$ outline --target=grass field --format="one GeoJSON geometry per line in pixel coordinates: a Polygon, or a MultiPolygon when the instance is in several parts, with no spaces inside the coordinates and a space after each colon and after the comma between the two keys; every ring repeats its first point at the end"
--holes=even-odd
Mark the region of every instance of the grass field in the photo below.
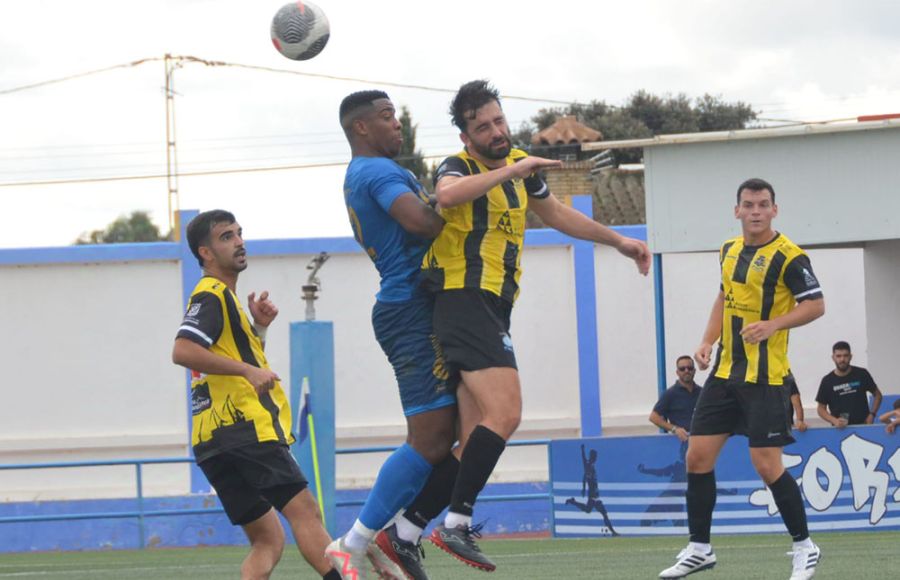
{"type": "MultiPolygon", "coordinates": [[[[497,571],[488,575],[463,566],[429,544],[426,548],[426,566],[433,580],[468,578],[490,580],[513,579],[651,579],[673,562],[673,558],[685,543],[685,539],[652,537],[590,540],[484,540],[481,546],[498,564],[497,571]]],[[[150,580],[186,579],[197,580],[237,578],[239,565],[247,550],[242,547],[183,549],[149,549],[142,551],[12,554],[0,555],[0,578],[27,578],[79,580],[95,579],[150,580]]],[[[900,536],[897,532],[866,533],[819,533],[815,538],[823,550],[823,560],[816,575],[817,579],[845,579],[867,576],[892,577],[888,570],[897,568],[896,552],[900,536]]],[[[790,559],[783,554],[791,547],[787,536],[723,536],[714,539],[719,563],[713,571],[698,574],[699,580],[769,580],[790,577],[790,559]]],[[[318,577],[302,561],[295,548],[286,551],[272,579],[314,579],[318,577]]]]}

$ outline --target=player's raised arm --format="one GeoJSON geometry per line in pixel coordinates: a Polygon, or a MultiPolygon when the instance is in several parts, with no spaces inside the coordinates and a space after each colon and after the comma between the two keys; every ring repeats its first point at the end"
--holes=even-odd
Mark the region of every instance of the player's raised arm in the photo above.
{"type": "MultiPolygon", "coordinates": [[[[643,241],[623,236],[612,229],[599,223],[582,213],[562,203],[553,194],[540,198],[532,198],[529,203],[529,207],[540,217],[544,224],[570,236],[613,247],[623,255],[633,260],[642,275],[646,275],[649,271],[651,263],[651,255],[648,247],[643,241]]],[[[515,165],[520,165],[531,158],[530,157],[515,165]]]]}
{"type": "Polygon", "coordinates": [[[524,179],[542,169],[563,166],[561,161],[530,156],[516,163],[503,166],[484,173],[468,175],[453,172],[451,168],[442,172],[444,164],[438,170],[436,177],[435,195],[439,205],[443,208],[451,208],[474,200],[484,195],[492,188],[506,181],[517,178],[524,179]]]}

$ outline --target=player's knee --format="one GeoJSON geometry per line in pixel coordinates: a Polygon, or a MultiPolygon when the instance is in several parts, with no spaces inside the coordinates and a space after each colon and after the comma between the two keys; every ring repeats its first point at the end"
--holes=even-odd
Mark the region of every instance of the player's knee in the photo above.
{"type": "Polygon", "coordinates": [[[407,439],[408,444],[426,460],[431,464],[435,465],[444,459],[450,452],[456,440],[456,431],[454,422],[449,421],[444,424],[437,422],[428,428],[416,428],[410,429],[407,439]]]}
{"type": "Polygon", "coordinates": [[[509,439],[515,432],[518,428],[521,422],[521,412],[513,409],[512,411],[505,413],[497,418],[496,424],[498,428],[498,434],[505,439],[509,439]]]}
{"type": "Polygon", "coordinates": [[[318,504],[310,492],[305,493],[301,493],[296,496],[297,504],[297,515],[299,520],[303,522],[316,521],[320,521],[321,517],[318,504]]]}
{"type": "Polygon", "coordinates": [[[281,557],[285,543],[285,534],[281,524],[268,529],[263,533],[254,534],[250,539],[251,546],[252,550],[265,554],[267,560],[272,562],[273,567],[281,557]]]}
{"type": "Polygon", "coordinates": [[[689,448],[686,454],[685,461],[687,471],[691,473],[706,473],[712,470],[713,466],[708,454],[702,451],[693,448],[689,448]]]}
{"type": "Polygon", "coordinates": [[[781,465],[774,465],[762,461],[758,462],[754,462],[754,466],[761,479],[768,485],[774,483],[780,477],[784,470],[781,465]]]}
{"type": "Polygon", "coordinates": [[[454,440],[454,435],[447,434],[443,437],[435,436],[415,438],[410,438],[409,443],[429,464],[435,465],[441,462],[451,451],[454,440]]]}

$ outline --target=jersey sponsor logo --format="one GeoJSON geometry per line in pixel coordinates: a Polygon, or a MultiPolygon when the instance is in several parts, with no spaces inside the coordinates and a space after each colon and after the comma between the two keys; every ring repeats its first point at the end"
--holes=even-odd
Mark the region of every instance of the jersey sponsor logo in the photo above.
{"type": "Polygon", "coordinates": [[[198,415],[210,408],[212,403],[208,383],[202,383],[192,388],[191,396],[192,415],[198,415]]]}
{"type": "Polygon", "coordinates": [[[200,303],[195,303],[190,306],[186,314],[186,317],[194,318],[199,314],[202,304],[200,303]]]}
{"type": "Polygon", "coordinates": [[[500,230],[509,235],[515,235],[515,232],[513,228],[509,211],[505,211],[501,216],[496,227],[500,230]]]}
{"type": "Polygon", "coordinates": [[[729,309],[735,309],[735,302],[733,293],[730,289],[726,295],[725,294],[724,301],[725,307],[729,309]]]}
{"type": "Polygon", "coordinates": [[[740,312],[757,313],[758,310],[748,305],[737,301],[734,297],[733,291],[729,290],[724,299],[724,305],[726,310],[732,310],[740,312]]]}
{"type": "Polygon", "coordinates": [[[766,255],[759,255],[753,262],[751,266],[755,271],[760,272],[764,271],[766,264],[766,255]]]}

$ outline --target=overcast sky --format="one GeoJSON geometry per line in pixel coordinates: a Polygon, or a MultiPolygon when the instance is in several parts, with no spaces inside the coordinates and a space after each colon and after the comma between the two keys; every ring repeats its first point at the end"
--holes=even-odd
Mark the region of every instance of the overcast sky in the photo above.
{"type": "MultiPolygon", "coordinates": [[[[283,1],[250,0],[83,0],[79,2],[0,0],[0,91],[168,53],[206,59],[373,81],[334,80],[237,68],[187,64],[175,73],[178,154],[181,172],[319,164],[323,167],[180,178],[180,207],[203,209],[221,207],[235,211],[249,239],[350,235],[340,188],[349,151],[336,120],[340,98],[357,89],[383,88],[398,105],[407,105],[419,127],[419,146],[429,155],[442,156],[458,149],[459,141],[446,112],[452,93],[377,85],[379,81],[452,89],[473,78],[490,78],[503,94],[563,101],[602,99],[617,105],[638,89],[697,97],[707,92],[751,104],[763,118],[814,121],[900,111],[900,3],[889,1],[618,1],[497,2],[486,0],[364,2],[356,0],[320,0],[331,24],[331,40],[321,56],[307,62],[293,62],[279,55],[269,41],[270,20],[283,1]]],[[[167,188],[165,179],[46,185],[5,185],[20,182],[163,174],[165,170],[164,64],[157,61],[0,96],[0,247],[68,245],[82,232],[103,227],[118,216],[137,209],[149,210],[158,224],[167,227],[167,188]]],[[[513,128],[553,103],[508,99],[503,104],[513,128]]]]}

